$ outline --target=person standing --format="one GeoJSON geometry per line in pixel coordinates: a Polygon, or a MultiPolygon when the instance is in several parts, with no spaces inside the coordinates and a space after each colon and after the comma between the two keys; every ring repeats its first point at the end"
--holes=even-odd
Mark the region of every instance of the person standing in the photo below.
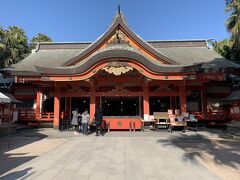
{"type": "Polygon", "coordinates": [[[88,112],[88,110],[85,110],[82,114],[82,130],[83,136],[86,136],[87,134],[88,124],[90,117],[90,116],[88,112]]]}
{"type": "Polygon", "coordinates": [[[79,131],[79,127],[77,126],[79,126],[78,121],[78,119],[80,115],[78,111],[78,108],[75,108],[72,112],[72,119],[71,123],[74,127],[74,134],[77,135],[79,131]]]}
{"type": "Polygon", "coordinates": [[[79,132],[82,132],[82,115],[80,113],[80,116],[78,118],[79,132]]]}
{"type": "Polygon", "coordinates": [[[100,130],[100,134],[103,135],[102,122],[103,118],[102,109],[98,108],[96,111],[95,115],[94,116],[95,119],[94,122],[96,126],[96,136],[99,136],[99,128],[100,130]]]}

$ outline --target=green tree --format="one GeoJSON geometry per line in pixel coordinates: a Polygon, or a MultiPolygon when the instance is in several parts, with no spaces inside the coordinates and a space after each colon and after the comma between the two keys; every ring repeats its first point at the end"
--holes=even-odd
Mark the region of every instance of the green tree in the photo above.
{"type": "Polygon", "coordinates": [[[9,26],[8,29],[3,29],[1,26],[0,31],[0,67],[2,68],[7,67],[18,62],[28,55],[29,51],[28,43],[27,41],[27,37],[24,30],[16,26],[9,26]]]}
{"type": "Polygon", "coordinates": [[[39,42],[52,42],[52,40],[48,35],[41,33],[39,33],[31,39],[30,50],[37,48],[36,47],[36,43],[39,42]]]}
{"type": "Polygon", "coordinates": [[[232,51],[231,60],[236,60],[240,61],[240,0],[226,0],[226,12],[230,13],[230,15],[228,18],[225,23],[227,28],[230,33],[231,31],[231,38],[233,42],[232,51]]]}
{"type": "Polygon", "coordinates": [[[5,36],[5,32],[3,28],[4,27],[0,27],[0,58],[1,58],[3,53],[5,50],[5,45],[4,40],[5,36]]]}
{"type": "Polygon", "coordinates": [[[232,53],[232,49],[233,43],[231,40],[232,39],[226,39],[222,40],[217,42],[217,41],[212,42],[213,47],[216,52],[220,54],[227,59],[231,60],[232,53]]]}

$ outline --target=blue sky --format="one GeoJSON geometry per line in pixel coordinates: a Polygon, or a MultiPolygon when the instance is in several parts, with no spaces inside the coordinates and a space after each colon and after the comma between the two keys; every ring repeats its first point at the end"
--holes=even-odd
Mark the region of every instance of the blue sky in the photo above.
{"type": "Polygon", "coordinates": [[[86,0],[6,0],[1,1],[0,22],[0,26],[6,27],[10,25],[15,25],[19,26],[25,30],[29,38],[40,32],[47,34],[55,41],[59,42],[86,41],[93,41],[106,31],[111,23],[119,2],[128,23],[134,31],[144,39],[147,40],[185,39],[201,39],[212,38],[220,40],[229,36],[224,25],[224,22],[228,15],[224,12],[225,4],[225,0],[86,0]]]}

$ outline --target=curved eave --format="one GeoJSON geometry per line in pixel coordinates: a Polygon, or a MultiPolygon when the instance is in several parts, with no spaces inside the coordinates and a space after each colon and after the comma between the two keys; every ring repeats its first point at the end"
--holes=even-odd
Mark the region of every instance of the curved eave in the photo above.
{"type": "Polygon", "coordinates": [[[53,68],[35,67],[43,76],[43,80],[48,81],[74,81],[88,79],[94,75],[103,68],[109,66],[109,63],[114,62],[124,62],[135,69],[140,73],[146,77],[151,79],[162,80],[180,80],[184,79],[186,73],[195,73],[199,68],[200,64],[193,65],[189,66],[169,65],[162,65],[162,66],[155,64],[140,54],[136,52],[125,50],[116,50],[109,50],[100,52],[93,56],[84,63],[74,67],[57,68],[53,68]],[[167,74],[167,79],[166,77],[167,74]]]}
{"type": "Polygon", "coordinates": [[[98,52],[82,62],[74,66],[68,67],[50,68],[35,66],[39,73],[43,74],[68,75],[80,74],[84,73],[90,69],[94,66],[98,64],[101,64],[101,62],[120,61],[131,61],[140,64],[150,71],[155,73],[159,73],[182,72],[193,72],[198,71],[201,65],[202,64],[197,64],[185,66],[181,65],[173,65],[157,64],[150,60],[148,58],[136,51],[129,50],[123,49],[106,49],[106,50],[98,52]]]}
{"type": "Polygon", "coordinates": [[[108,38],[108,37],[112,35],[119,26],[132,38],[133,38],[135,42],[136,42],[146,50],[151,53],[155,55],[167,64],[173,64],[177,65],[178,64],[176,61],[172,60],[158,52],[156,49],[149,44],[143,40],[131,30],[125,22],[125,21],[122,14],[117,14],[113,23],[109,29],[99,38],[87,48],[85,50],[75,57],[63,63],[62,66],[68,66],[72,65],[77,61],[80,59],[83,59],[92,53],[97,50],[97,48],[103,44],[108,38]]]}
{"type": "MultiPolygon", "coordinates": [[[[73,75],[67,74],[58,74],[60,75],[53,74],[43,75],[42,80],[47,81],[76,81],[88,79],[93,76],[99,71],[103,69],[102,68],[106,67],[109,65],[109,61],[105,60],[104,60],[93,66],[85,72],[80,74],[71,74],[73,75]]],[[[164,73],[156,73],[151,71],[142,65],[137,62],[132,61],[130,62],[124,62],[126,63],[130,66],[137,70],[139,73],[150,79],[161,80],[183,80],[186,76],[185,74],[173,73],[168,73],[170,74],[164,73]]]]}

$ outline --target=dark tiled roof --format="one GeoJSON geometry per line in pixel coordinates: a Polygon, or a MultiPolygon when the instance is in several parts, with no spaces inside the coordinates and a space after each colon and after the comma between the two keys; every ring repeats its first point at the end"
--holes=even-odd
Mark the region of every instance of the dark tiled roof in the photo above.
{"type": "Polygon", "coordinates": [[[146,41],[150,44],[155,48],[164,48],[171,47],[169,48],[176,47],[207,47],[207,41],[203,39],[193,40],[195,39],[191,39],[187,40],[158,40],[146,41]]]}
{"type": "MultiPolygon", "coordinates": [[[[207,47],[206,40],[202,39],[197,40],[191,39],[187,40],[154,40],[144,41],[155,48],[164,48],[171,47],[169,48],[176,47],[207,47]]],[[[56,49],[84,49],[94,43],[92,42],[40,42],[39,45],[39,50],[47,50],[56,49]]]]}
{"type": "MultiPolygon", "coordinates": [[[[161,53],[179,63],[181,65],[164,65],[157,61],[150,60],[137,50],[131,47],[127,47],[129,51],[136,52],[134,53],[142,56],[143,57],[136,60],[144,59],[148,59],[151,63],[145,63],[147,67],[150,67],[157,72],[161,71],[171,71],[175,72],[184,71],[179,67],[187,67],[198,64],[202,64],[202,68],[218,68],[239,67],[239,65],[229,61],[219,55],[213,50],[206,47],[178,47],[158,48],[157,50],[161,53]],[[155,66],[159,66],[159,68],[154,68],[155,66]]],[[[38,72],[35,67],[50,68],[61,69],[61,64],[74,57],[78,55],[83,49],[50,49],[48,50],[40,50],[31,54],[26,58],[20,62],[12,66],[11,70],[13,75],[22,75],[27,74],[31,75],[38,74],[38,72]]],[[[88,65],[93,63],[97,61],[97,57],[99,58],[101,52],[102,56],[104,51],[110,52],[111,47],[108,47],[91,55],[90,58],[86,59],[81,62],[77,64],[77,66],[82,65],[86,62],[90,60],[95,59],[94,61],[88,63],[88,65]],[[98,56],[94,55],[98,54],[98,56]]],[[[117,54],[120,56],[120,50],[120,49],[124,47],[118,46],[120,47],[116,48],[112,54],[113,56],[114,52],[116,57],[116,51],[117,49],[119,51],[117,54]]],[[[190,70],[196,70],[194,67],[190,70]]],[[[73,69],[72,65],[69,69],[73,69]]],[[[106,52],[105,55],[106,58],[106,52]]]]}
{"type": "Polygon", "coordinates": [[[79,49],[52,49],[50,50],[40,50],[36,52],[31,53],[30,55],[20,62],[8,68],[12,73],[14,75],[22,75],[27,73],[28,74],[34,75],[35,74],[39,74],[35,68],[35,66],[47,67],[51,68],[60,66],[63,62],[65,62],[70,59],[74,57],[80,52],[83,50],[79,49]]]}
{"type": "Polygon", "coordinates": [[[41,67],[36,67],[39,72],[42,73],[46,73],[50,72],[54,74],[75,74],[82,73],[92,66],[98,62],[103,59],[119,58],[119,60],[126,58],[136,59],[139,62],[150,69],[155,72],[185,72],[191,70],[191,71],[195,71],[199,70],[201,64],[176,65],[173,65],[163,64],[157,61],[152,60],[148,59],[145,55],[136,49],[131,47],[127,45],[115,45],[113,46],[108,46],[105,48],[99,50],[92,54],[91,56],[84,60],[73,66],[69,66],[53,68],[41,67]]]}
{"type": "Polygon", "coordinates": [[[220,55],[216,53],[213,49],[206,47],[169,47],[167,48],[158,48],[158,51],[165,55],[166,56],[176,61],[180,64],[182,65],[186,65],[198,63],[204,63],[202,67],[203,68],[219,68],[238,67],[240,66],[224,58],[220,55]]]}
{"type": "Polygon", "coordinates": [[[60,49],[84,49],[88,47],[88,46],[92,44],[92,42],[45,42],[43,43],[39,43],[38,48],[38,50],[43,50],[60,49]]]}
{"type": "Polygon", "coordinates": [[[240,67],[236,64],[227,60],[215,52],[207,46],[206,40],[185,40],[145,41],[131,30],[126,23],[122,14],[117,14],[110,28],[100,37],[95,42],[69,43],[39,43],[38,50],[32,53],[26,58],[20,62],[12,66],[8,69],[12,75],[39,75],[40,72],[46,72],[48,71],[58,73],[65,73],[69,74],[76,73],[81,73],[95,63],[106,57],[115,57],[119,58],[124,57],[130,57],[143,64],[154,72],[173,72],[200,71],[204,68],[225,68],[240,67]],[[152,60],[147,57],[136,49],[129,46],[110,46],[99,50],[95,52],[96,47],[106,40],[119,26],[120,26],[145,49],[163,60],[164,64],[157,60],[152,60]],[[93,52],[87,59],[83,57],[93,52]],[[80,58],[83,58],[80,62],[75,64],[80,58]]]}

